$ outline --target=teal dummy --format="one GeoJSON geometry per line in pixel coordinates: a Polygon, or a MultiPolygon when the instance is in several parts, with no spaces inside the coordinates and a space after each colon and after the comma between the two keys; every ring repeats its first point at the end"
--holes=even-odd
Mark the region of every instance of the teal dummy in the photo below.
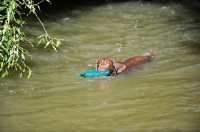
{"type": "Polygon", "coordinates": [[[88,71],[83,73],[77,74],[77,77],[83,77],[88,78],[95,77],[108,76],[110,75],[110,71],[108,70],[107,70],[103,72],[101,72],[97,70],[92,70],[94,71],[88,71]]]}

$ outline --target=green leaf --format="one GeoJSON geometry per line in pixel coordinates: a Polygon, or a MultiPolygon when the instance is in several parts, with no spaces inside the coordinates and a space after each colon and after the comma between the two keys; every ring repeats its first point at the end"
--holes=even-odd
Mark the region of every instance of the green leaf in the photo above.
{"type": "Polygon", "coordinates": [[[0,11],[4,11],[2,10],[6,9],[6,6],[0,6],[0,11]]]}
{"type": "Polygon", "coordinates": [[[11,7],[10,5],[11,10],[14,10],[16,6],[15,7],[16,3],[15,1],[12,1],[11,7]]]}
{"type": "Polygon", "coordinates": [[[44,48],[49,47],[47,46],[51,43],[48,41],[45,46],[44,48]]]}
{"type": "Polygon", "coordinates": [[[50,3],[51,3],[50,0],[45,0],[50,3]]]}
{"type": "Polygon", "coordinates": [[[23,60],[25,60],[25,56],[22,52],[21,55],[21,56],[23,60]]]}
{"type": "Polygon", "coordinates": [[[57,48],[60,44],[61,46],[61,41],[59,40],[57,40],[56,44],[57,48]]]}
{"type": "Polygon", "coordinates": [[[9,75],[8,71],[7,70],[2,74],[2,78],[4,78],[4,77],[9,75]]]}
{"type": "Polygon", "coordinates": [[[49,38],[46,34],[44,38],[45,38],[45,41],[48,41],[48,37],[49,38]]]}
{"type": "Polygon", "coordinates": [[[29,68],[29,73],[27,77],[27,78],[31,78],[30,77],[32,73],[32,72],[29,68]]]}
{"type": "Polygon", "coordinates": [[[25,67],[22,72],[25,73],[26,69],[25,67]]]}
{"type": "Polygon", "coordinates": [[[6,3],[10,2],[10,0],[4,0],[4,3],[6,3]]]}
{"type": "Polygon", "coordinates": [[[20,75],[20,79],[22,77],[23,73],[21,71],[20,75]]]}
{"type": "Polygon", "coordinates": [[[42,35],[41,35],[36,38],[42,38],[44,36],[42,35]]]}
{"type": "Polygon", "coordinates": [[[7,11],[7,18],[9,24],[10,22],[10,13],[8,9],[7,11]]]}
{"type": "Polygon", "coordinates": [[[43,42],[44,42],[44,38],[41,38],[38,43],[38,45],[43,42]]]}

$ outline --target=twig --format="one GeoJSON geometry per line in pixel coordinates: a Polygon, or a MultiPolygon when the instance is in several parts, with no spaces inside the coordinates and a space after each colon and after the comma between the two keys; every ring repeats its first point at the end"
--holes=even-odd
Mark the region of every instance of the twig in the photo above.
{"type": "Polygon", "coordinates": [[[44,26],[44,25],[40,19],[35,12],[34,14],[41,24],[44,30],[46,35],[49,36],[44,26]]]}

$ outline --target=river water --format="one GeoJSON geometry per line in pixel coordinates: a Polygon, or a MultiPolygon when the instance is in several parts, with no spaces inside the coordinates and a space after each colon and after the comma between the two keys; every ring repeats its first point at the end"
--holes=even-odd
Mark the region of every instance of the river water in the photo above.
{"type": "MultiPolygon", "coordinates": [[[[114,3],[98,6],[82,7],[78,7],[72,10],[62,10],[62,12],[57,12],[53,18],[43,19],[46,28],[50,35],[63,39],[62,43],[57,52],[50,48],[43,49],[43,46],[35,46],[29,50],[33,57],[27,60],[29,65],[33,71],[32,77],[28,80],[24,75],[23,79],[19,79],[19,74],[12,74],[10,78],[0,79],[0,132],[29,132],[33,131],[37,132],[52,131],[58,132],[77,131],[117,131],[121,132],[132,131],[200,131],[200,26],[199,7],[198,3],[192,5],[177,3],[168,3],[132,2],[126,2],[124,3],[114,3]],[[157,51],[157,56],[153,61],[131,71],[127,74],[121,76],[101,78],[86,78],[76,77],[76,74],[94,69],[96,60],[102,57],[109,57],[117,61],[122,61],[132,56],[139,55],[147,55],[152,50],[157,51]]],[[[26,20],[28,24],[24,28],[31,39],[43,33],[42,27],[35,18],[30,17],[26,20]]],[[[37,43],[37,39],[32,40],[37,43]]]]}

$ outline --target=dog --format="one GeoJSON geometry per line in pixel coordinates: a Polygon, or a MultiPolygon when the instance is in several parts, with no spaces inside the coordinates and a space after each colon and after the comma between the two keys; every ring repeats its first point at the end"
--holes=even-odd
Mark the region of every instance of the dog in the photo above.
{"type": "Polygon", "coordinates": [[[135,56],[128,59],[123,62],[116,62],[112,59],[108,58],[103,58],[99,59],[96,63],[96,70],[101,71],[99,72],[103,72],[107,70],[110,70],[111,76],[118,75],[116,74],[121,74],[125,72],[130,69],[145,63],[152,60],[155,57],[156,53],[155,51],[151,51],[149,56],[135,56]]]}

